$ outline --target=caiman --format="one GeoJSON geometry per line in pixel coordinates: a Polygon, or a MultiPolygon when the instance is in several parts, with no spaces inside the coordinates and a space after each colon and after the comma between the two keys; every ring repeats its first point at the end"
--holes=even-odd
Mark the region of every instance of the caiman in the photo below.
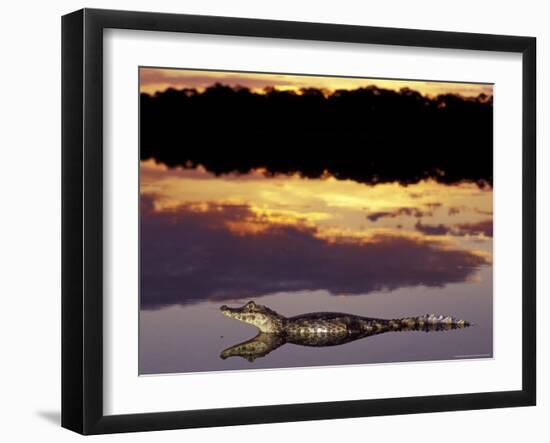
{"type": "Polygon", "coordinates": [[[469,322],[449,316],[427,314],[422,316],[391,319],[373,318],[344,313],[324,312],[308,313],[288,318],[265,306],[250,301],[240,308],[231,308],[225,305],[220,308],[221,312],[226,316],[254,326],[259,330],[259,334],[251,340],[229,347],[220,354],[222,359],[233,356],[239,356],[251,361],[257,358],[262,357],[286,343],[315,347],[335,346],[378,334],[395,331],[438,331],[462,328],[470,326],[469,322]]]}

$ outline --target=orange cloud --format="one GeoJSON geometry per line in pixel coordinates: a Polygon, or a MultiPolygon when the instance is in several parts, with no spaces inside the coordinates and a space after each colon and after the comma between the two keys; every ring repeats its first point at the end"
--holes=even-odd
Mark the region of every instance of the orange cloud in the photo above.
{"type": "Polygon", "coordinates": [[[201,206],[183,204],[170,210],[154,211],[150,202],[152,196],[142,194],[141,199],[146,210],[142,215],[142,269],[147,270],[142,277],[142,308],[151,309],[172,304],[193,302],[209,299],[239,298],[247,296],[257,297],[283,291],[324,290],[333,295],[359,295],[371,292],[415,286],[439,287],[472,279],[479,268],[491,264],[490,254],[471,248],[464,248],[446,239],[386,231],[371,232],[363,238],[341,237],[328,238],[324,229],[298,220],[275,223],[256,215],[246,205],[220,205],[211,203],[201,206]]]}
{"type": "Polygon", "coordinates": [[[355,89],[372,85],[382,88],[394,90],[409,88],[417,91],[424,95],[432,96],[449,93],[459,94],[465,96],[477,96],[482,93],[492,95],[494,87],[490,84],[480,84],[449,82],[440,82],[382,79],[301,75],[275,74],[221,71],[152,68],[140,68],[140,91],[151,94],[171,88],[179,89],[190,88],[202,90],[213,84],[218,83],[233,87],[240,86],[248,88],[256,92],[260,92],[266,88],[273,87],[282,90],[298,90],[302,88],[313,88],[324,89],[332,91],[340,89],[355,89]]]}

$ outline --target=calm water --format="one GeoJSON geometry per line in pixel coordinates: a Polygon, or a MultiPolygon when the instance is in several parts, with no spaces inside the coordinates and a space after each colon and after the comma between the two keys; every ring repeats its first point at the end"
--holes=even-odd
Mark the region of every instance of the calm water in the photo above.
{"type": "Polygon", "coordinates": [[[140,373],[149,374],[432,360],[492,357],[492,190],[471,184],[443,185],[429,180],[405,187],[398,184],[367,185],[330,178],[304,179],[296,175],[268,177],[260,170],[244,175],[215,176],[202,169],[168,169],[149,160],[141,164],[141,247],[142,269],[140,327],[140,373]],[[241,306],[251,299],[287,316],[319,311],[344,312],[371,317],[394,318],[434,313],[459,317],[475,324],[470,328],[440,332],[389,332],[333,347],[315,348],[286,344],[251,362],[241,357],[219,358],[224,349],[254,337],[257,329],[220,315],[220,305],[241,306]]]}

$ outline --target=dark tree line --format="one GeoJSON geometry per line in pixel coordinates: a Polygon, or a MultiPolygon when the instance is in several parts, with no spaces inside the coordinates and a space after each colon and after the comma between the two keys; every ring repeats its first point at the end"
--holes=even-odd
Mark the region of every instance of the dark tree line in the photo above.
{"type": "Polygon", "coordinates": [[[200,92],[194,89],[169,89],[154,95],[140,94],[140,141],[141,159],[154,159],[171,167],[180,166],[192,168],[200,164],[215,174],[235,172],[244,173],[261,166],[271,174],[299,173],[310,178],[320,177],[325,171],[340,179],[350,179],[369,184],[398,181],[403,184],[415,183],[425,178],[434,178],[442,183],[475,182],[481,186],[492,185],[493,169],[493,98],[482,94],[473,99],[451,94],[428,98],[408,88],[397,92],[372,86],[353,90],[338,90],[330,93],[312,88],[297,92],[268,89],[262,95],[241,87],[230,87],[216,84],[200,92]]]}

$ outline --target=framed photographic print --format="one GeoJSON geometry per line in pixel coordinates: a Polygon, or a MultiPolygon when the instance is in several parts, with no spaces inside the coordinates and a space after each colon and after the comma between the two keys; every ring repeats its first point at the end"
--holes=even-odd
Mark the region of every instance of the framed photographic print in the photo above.
{"type": "Polygon", "coordinates": [[[535,291],[535,47],[535,38],[250,19],[84,9],[62,17],[63,250],[62,339],[62,426],[84,434],[92,434],[535,405],[536,394],[535,291]]]}

